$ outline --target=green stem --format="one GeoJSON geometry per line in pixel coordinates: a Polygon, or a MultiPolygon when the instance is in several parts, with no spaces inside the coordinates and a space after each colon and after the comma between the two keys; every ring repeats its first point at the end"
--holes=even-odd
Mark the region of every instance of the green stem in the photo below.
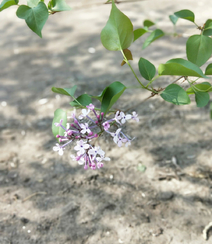
{"type": "Polygon", "coordinates": [[[150,84],[161,76],[159,75],[155,76],[146,86],[147,89],[149,85],[152,85],[150,84]]]}
{"type": "Polygon", "coordinates": [[[142,84],[142,83],[137,76],[134,71],[132,67],[126,57],[122,49],[121,52],[124,58],[124,61],[127,63],[131,70],[138,82],[141,86],[142,88],[148,90],[152,92],[152,90],[146,87],[144,87],[146,86],[142,84]]]}
{"type": "Polygon", "coordinates": [[[193,84],[199,79],[201,78],[197,78],[197,79],[191,82],[191,84],[193,84]]]}
{"type": "Polygon", "coordinates": [[[185,80],[187,80],[191,87],[194,91],[195,94],[196,90],[198,92],[206,92],[210,89],[206,90],[203,90],[199,89],[196,87],[194,87],[196,86],[192,84],[197,81],[199,78],[198,78],[195,80],[191,82],[191,80],[190,82],[188,78],[185,80]]]}
{"type": "Polygon", "coordinates": [[[84,106],[79,102],[78,101],[74,96],[71,96],[74,100],[77,104],[78,103],[79,106],[84,107],[86,106],[84,106]]]}
{"type": "Polygon", "coordinates": [[[200,26],[194,22],[193,23],[198,27],[200,26]]]}

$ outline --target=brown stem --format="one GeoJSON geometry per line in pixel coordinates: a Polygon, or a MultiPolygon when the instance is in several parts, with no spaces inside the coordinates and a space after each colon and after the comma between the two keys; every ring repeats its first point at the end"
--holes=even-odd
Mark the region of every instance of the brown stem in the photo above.
{"type": "Polygon", "coordinates": [[[152,93],[152,94],[137,104],[132,107],[129,108],[124,111],[125,113],[132,109],[136,108],[138,106],[146,101],[152,97],[156,95],[157,94],[152,93]]]}
{"type": "MultiPolygon", "coordinates": [[[[152,93],[151,95],[140,102],[132,107],[131,107],[126,110],[125,109],[125,113],[130,110],[133,109],[149,99],[153,97],[159,93],[152,93]]],[[[171,83],[172,84],[176,83],[178,81],[182,78],[184,78],[184,81],[186,79],[185,76],[182,76],[178,78],[171,83]]],[[[154,90],[160,92],[166,89],[164,88],[159,88],[158,90],[154,90]]]]}

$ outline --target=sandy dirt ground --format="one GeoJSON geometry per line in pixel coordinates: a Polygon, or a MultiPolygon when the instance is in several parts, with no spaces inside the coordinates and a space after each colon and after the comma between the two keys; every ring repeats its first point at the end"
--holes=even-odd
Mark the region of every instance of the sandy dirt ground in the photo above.
{"type": "MultiPolygon", "coordinates": [[[[212,243],[212,235],[206,242],[202,235],[203,230],[212,220],[212,122],[209,117],[209,106],[200,109],[195,106],[194,99],[189,106],[176,106],[166,103],[159,97],[152,98],[136,107],[140,120],[139,124],[128,124],[129,133],[137,137],[129,148],[118,148],[109,140],[100,139],[99,143],[111,159],[101,170],[86,170],[71,160],[67,151],[62,158],[51,149],[57,143],[51,132],[51,126],[54,110],[58,108],[70,109],[69,98],[51,93],[51,86],[64,87],[78,86],[77,95],[85,92],[98,95],[106,86],[115,81],[119,81],[128,86],[136,85],[136,80],[126,65],[121,67],[121,54],[117,52],[108,52],[100,43],[100,33],[106,22],[109,15],[110,5],[98,4],[104,1],[68,1],[74,10],[50,16],[43,30],[43,40],[30,31],[22,20],[15,17],[16,8],[12,7],[0,13],[0,51],[0,139],[0,244],[113,244],[117,243],[132,244],[195,244],[212,243]],[[146,166],[146,171],[142,172],[138,170],[139,165],[146,166]],[[94,53],[89,53],[91,47],[96,49],[94,53]]],[[[117,6],[128,15],[136,28],[141,27],[144,19],[157,20],[158,27],[167,32],[172,32],[172,26],[167,17],[176,11],[188,8],[196,13],[196,22],[202,25],[206,19],[211,18],[211,9],[207,0],[193,1],[150,0],[120,4],[117,6]]],[[[144,37],[132,45],[131,50],[134,55],[133,66],[138,74],[137,62],[141,56],[153,62],[156,66],[172,58],[185,58],[185,44],[189,34],[198,32],[193,24],[180,19],[176,29],[183,36],[176,38],[167,35],[144,50],[141,49],[144,37]]],[[[145,91],[136,89],[127,90],[115,107],[124,110],[134,107],[151,94],[145,91]]],[[[172,82],[175,78],[164,77],[154,84],[155,87],[163,87],[172,82]]]]}

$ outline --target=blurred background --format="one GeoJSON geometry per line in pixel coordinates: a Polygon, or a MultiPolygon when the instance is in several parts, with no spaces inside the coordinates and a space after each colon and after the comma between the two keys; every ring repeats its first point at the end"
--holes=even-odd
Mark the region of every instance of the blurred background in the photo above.
{"type": "MultiPolygon", "coordinates": [[[[119,148],[110,140],[100,139],[99,143],[111,161],[105,163],[104,168],[94,171],[85,169],[70,159],[70,152],[66,151],[62,157],[51,150],[56,141],[51,132],[51,124],[56,108],[69,109],[70,98],[54,94],[51,90],[52,86],[68,88],[77,85],[77,95],[84,93],[98,95],[107,86],[117,80],[128,86],[138,85],[127,64],[121,67],[122,57],[119,52],[111,52],[103,48],[100,39],[100,32],[108,20],[111,5],[99,0],[88,1],[78,0],[66,2],[72,7],[72,11],[57,13],[50,16],[42,31],[42,40],[26,26],[25,21],[16,17],[16,6],[0,12],[0,51],[0,139],[0,243],[45,244],[81,243],[86,244],[102,243],[175,244],[197,244],[206,243],[201,233],[211,220],[212,187],[212,122],[209,115],[209,107],[197,108],[194,101],[188,106],[175,106],[164,101],[159,96],[140,103],[151,94],[146,91],[135,89],[126,91],[114,107],[124,110],[132,107],[139,113],[140,124],[128,124],[129,134],[136,137],[130,148],[119,148]]],[[[189,9],[196,14],[196,23],[203,25],[207,19],[211,18],[211,7],[207,0],[198,1],[184,0],[173,1],[165,0],[129,1],[116,5],[131,19],[135,29],[142,27],[145,18],[157,22],[157,26],[169,34],[174,31],[168,16],[179,10],[189,9]]],[[[172,58],[186,58],[185,45],[188,35],[200,33],[192,23],[181,19],[177,24],[178,37],[167,35],[151,44],[147,49],[142,50],[142,45],[147,35],[132,44],[131,49],[134,59],[131,63],[140,78],[137,64],[140,57],[146,58],[156,66],[172,58]]],[[[154,83],[155,88],[164,87],[174,81],[176,77],[163,77],[154,83]]]]}

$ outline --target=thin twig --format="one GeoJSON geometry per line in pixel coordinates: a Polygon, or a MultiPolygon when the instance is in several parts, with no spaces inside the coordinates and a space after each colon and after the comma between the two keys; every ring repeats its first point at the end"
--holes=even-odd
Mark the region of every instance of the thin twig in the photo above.
{"type": "Polygon", "coordinates": [[[137,107],[138,106],[149,99],[155,95],[156,94],[151,94],[151,95],[140,102],[132,107],[131,107],[126,110],[125,109],[125,113],[130,110],[137,107]]]}
{"type": "MultiPolygon", "coordinates": [[[[155,97],[153,96],[160,94],[158,93],[152,93],[151,95],[140,102],[136,105],[127,109],[126,111],[125,109],[125,113],[130,110],[138,106],[152,97],[155,97]]],[[[182,76],[178,78],[171,83],[172,84],[176,83],[178,81],[185,76],[182,76]]],[[[165,88],[161,88],[160,91],[160,92],[164,90],[165,90],[165,88]]]]}
{"type": "Polygon", "coordinates": [[[48,193],[44,192],[37,192],[35,193],[34,193],[22,200],[22,202],[24,202],[28,200],[34,196],[42,194],[40,195],[44,195],[48,193]]]}
{"type": "MultiPolygon", "coordinates": [[[[182,76],[178,78],[171,83],[172,84],[174,84],[182,78],[184,78],[183,83],[186,79],[185,76],[182,76]]],[[[160,91],[161,92],[165,90],[167,88],[161,88],[160,91]]]]}
{"type": "Polygon", "coordinates": [[[185,81],[185,77],[183,76],[180,77],[171,83],[172,84],[176,83],[178,81],[182,78],[184,77],[184,79],[185,81]]]}

